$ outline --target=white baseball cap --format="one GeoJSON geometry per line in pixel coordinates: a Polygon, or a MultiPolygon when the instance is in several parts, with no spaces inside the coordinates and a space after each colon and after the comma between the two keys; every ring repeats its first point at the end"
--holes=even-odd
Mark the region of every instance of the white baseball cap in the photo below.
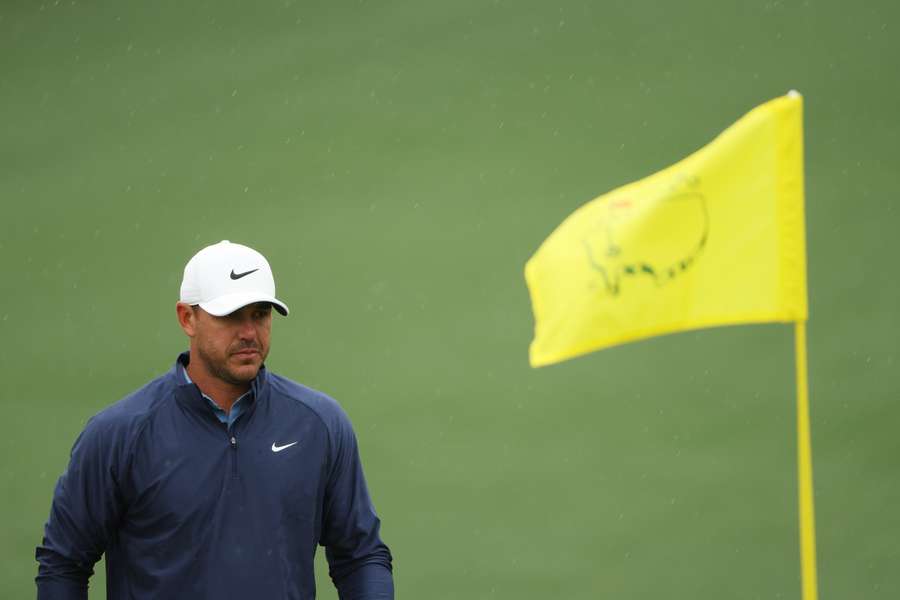
{"type": "Polygon", "coordinates": [[[263,255],[249,247],[224,240],[216,244],[205,247],[194,255],[185,266],[183,279],[180,290],[180,301],[192,305],[198,305],[207,312],[215,316],[224,316],[254,302],[268,302],[284,316],[289,312],[287,305],[275,298],[275,285],[270,265],[263,255]]]}

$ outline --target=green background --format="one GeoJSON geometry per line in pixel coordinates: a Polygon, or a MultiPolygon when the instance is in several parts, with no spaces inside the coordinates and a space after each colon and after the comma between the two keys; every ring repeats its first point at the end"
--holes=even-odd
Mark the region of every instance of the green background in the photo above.
{"type": "MultiPolygon", "coordinates": [[[[373,495],[393,554],[398,598],[800,598],[792,329],[783,325],[721,328],[630,344],[536,371],[526,365],[533,323],[522,271],[525,261],[563,218],[594,196],[671,164],[699,147],[755,105],[795,88],[806,96],[811,395],[821,598],[900,598],[899,435],[897,174],[900,10],[894,2],[740,2],[418,1],[314,2],[5,0],[0,8],[0,387],[4,425],[0,471],[0,598],[33,597],[34,551],[69,448],[88,417],[167,368],[186,344],[173,315],[183,263],[198,249],[223,238],[250,244],[268,256],[292,316],[275,322],[270,368],[337,397],[355,422],[373,495]]],[[[336,597],[320,568],[320,598],[336,597]]],[[[102,568],[91,597],[104,597],[102,568]]]]}

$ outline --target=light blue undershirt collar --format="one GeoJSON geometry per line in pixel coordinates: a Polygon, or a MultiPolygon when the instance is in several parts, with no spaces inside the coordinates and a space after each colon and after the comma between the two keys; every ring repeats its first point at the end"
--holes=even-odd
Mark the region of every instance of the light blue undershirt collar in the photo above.
{"type": "MultiPolygon", "coordinates": [[[[221,423],[226,424],[227,428],[230,430],[235,421],[243,414],[252,399],[253,390],[252,388],[236,400],[228,413],[218,406],[214,400],[201,391],[201,395],[209,402],[216,416],[221,423]]],[[[193,384],[192,380],[189,376],[186,369],[183,365],[179,364],[183,376],[187,383],[193,384]]]]}

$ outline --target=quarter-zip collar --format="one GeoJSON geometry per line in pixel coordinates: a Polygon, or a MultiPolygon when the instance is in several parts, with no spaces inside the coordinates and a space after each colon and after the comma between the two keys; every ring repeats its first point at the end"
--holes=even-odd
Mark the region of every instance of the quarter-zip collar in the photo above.
{"type": "MultiPolygon", "coordinates": [[[[214,416],[212,408],[196,384],[186,382],[182,376],[180,369],[186,369],[190,359],[189,352],[183,352],[177,358],[176,362],[170,370],[167,376],[174,387],[177,400],[182,404],[193,411],[214,416]]],[[[266,367],[262,365],[257,375],[251,383],[249,399],[252,400],[244,410],[242,420],[247,420],[259,403],[265,400],[268,395],[268,373],[266,367]]]]}

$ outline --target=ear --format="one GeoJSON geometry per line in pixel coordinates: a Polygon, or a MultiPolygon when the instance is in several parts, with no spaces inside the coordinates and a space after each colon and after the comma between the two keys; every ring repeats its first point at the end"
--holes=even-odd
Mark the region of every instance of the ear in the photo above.
{"type": "Polygon", "coordinates": [[[196,313],[193,307],[186,303],[178,302],[176,305],[176,312],[179,324],[188,337],[194,337],[196,330],[196,313]]]}

